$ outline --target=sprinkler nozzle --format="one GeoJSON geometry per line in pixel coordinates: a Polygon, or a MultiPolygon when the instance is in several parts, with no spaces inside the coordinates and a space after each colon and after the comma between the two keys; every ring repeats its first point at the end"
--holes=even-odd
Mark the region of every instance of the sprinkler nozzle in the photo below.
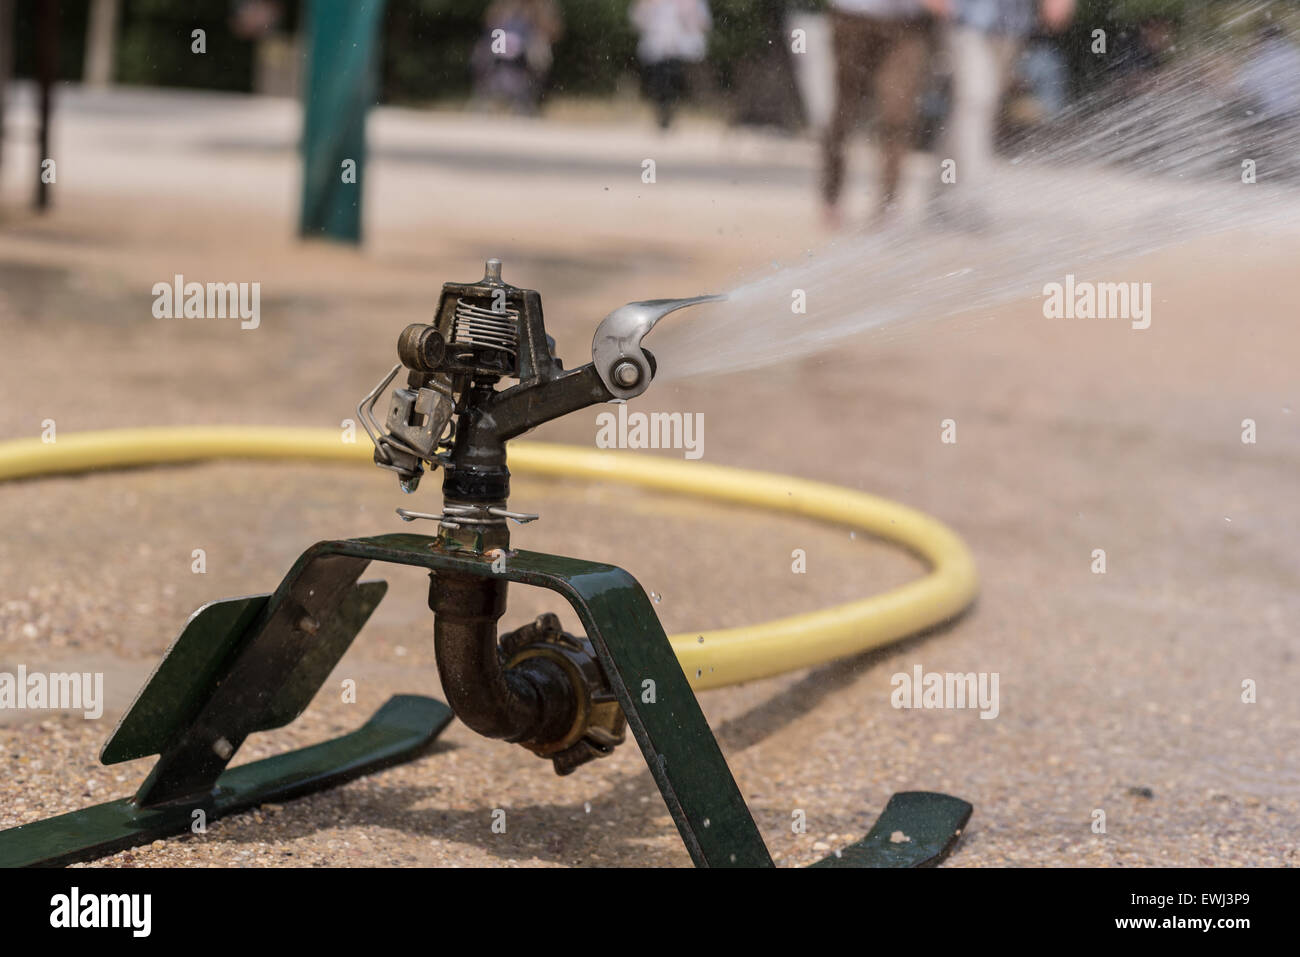
{"type": "Polygon", "coordinates": [[[688,298],[639,301],[626,304],[607,315],[597,328],[593,341],[593,363],[602,382],[615,398],[630,399],[644,392],[653,377],[652,360],[641,344],[642,340],[660,320],[674,311],[701,303],[725,300],[725,295],[706,295],[688,298]]]}
{"type": "Polygon", "coordinates": [[[634,387],[640,381],[641,375],[639,368],[633,363],[625,360],[617,364],[613,371],[613,380],[621,386],[628,388],[634,387]]]}

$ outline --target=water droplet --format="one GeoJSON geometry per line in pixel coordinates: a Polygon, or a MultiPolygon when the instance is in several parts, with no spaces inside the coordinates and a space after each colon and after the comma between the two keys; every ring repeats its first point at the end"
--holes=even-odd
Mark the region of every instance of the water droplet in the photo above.
{"type": "Polygon", "coordinates": [[[652,591],[651,596],[654,602],[657,604],[661,602],[661,596],[657,593],[652,591]]]}

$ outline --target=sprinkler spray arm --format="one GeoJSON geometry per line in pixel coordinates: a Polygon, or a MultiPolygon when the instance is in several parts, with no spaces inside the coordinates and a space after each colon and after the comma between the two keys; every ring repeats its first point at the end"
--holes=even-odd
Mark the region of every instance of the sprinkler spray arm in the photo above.
{"type": "Polygon", "coordinates": [[[593,340],[593,364],[604,386],[614,398],[626,400],[638,396],[646,390],[656,371],[652,354],[642,348],[641,341],[661,319],[672,312],[693,305],[726,299],[721,295],[706,295],[689,298],[651,300],[628,303],[608,314],[598,327],[593,340]]]}
{"type": "MultiPolygon", "coordinates": [[[[654,355],[640,345],[642,340],[663,317],[674,311],[700,303],[723,300],[725,296],[708,295],[688,298],[631,302],[608,314],[597,327],[592,344],[593,361],[580,367],[522,381],[516,386],[493,395],[478,405],[480,427],[490,428],[494,438],[504,440],[514,438],[545,422],[598,403],[633,398],[647,390],[657,371],[654,355]]],[[[554,369],[560,370],[560,360],[548,354],[554,369]]]]}

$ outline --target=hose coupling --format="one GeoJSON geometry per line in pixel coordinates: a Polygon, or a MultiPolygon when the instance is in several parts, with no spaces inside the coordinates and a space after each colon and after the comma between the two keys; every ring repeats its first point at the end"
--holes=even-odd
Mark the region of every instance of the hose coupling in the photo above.
{"type": "Polygon", "coordinates": [[[558,666],[566,675],[574,708],[573,722],[562,736],[549,740],[528,740],[519,743],[539,756],[550,758],[558,775],[567,775],[584,763],[609,755],[626,737],[626,719],[590,641],[563,631],[558,616],[545,612],[532,622],[501,636],[500,647],[508,671],[531,662],[548,661],[558,666]]]}

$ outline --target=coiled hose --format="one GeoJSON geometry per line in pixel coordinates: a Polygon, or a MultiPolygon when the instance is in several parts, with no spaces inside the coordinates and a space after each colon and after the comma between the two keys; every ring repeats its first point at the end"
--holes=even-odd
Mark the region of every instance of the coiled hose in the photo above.
{"type": "MultiPolygon", "coordinates": [[[[979,585],[974,561],[963,540],[938,520],[895,502],[830,484],[743,469],[545,443],[515,442],[510,445],[510,469],[521,474],[614,482],[807,517],[854,529],[904,547],[930,564],[929,574],[899,587],[856,601],[742,627],[673,635],[669,638],[689,681],[698,690],[721,687],[810,667],[886,645],[956,617],[973,601],[979,585]]],[[[97,431],[59,436],[53,443],[34,438],[0,442],[0,481],[89,471],[220,459],[317,460],[371,464],[370,446],[342,441],[338,430],[271,427],[164,427],[97,431]]]]}

